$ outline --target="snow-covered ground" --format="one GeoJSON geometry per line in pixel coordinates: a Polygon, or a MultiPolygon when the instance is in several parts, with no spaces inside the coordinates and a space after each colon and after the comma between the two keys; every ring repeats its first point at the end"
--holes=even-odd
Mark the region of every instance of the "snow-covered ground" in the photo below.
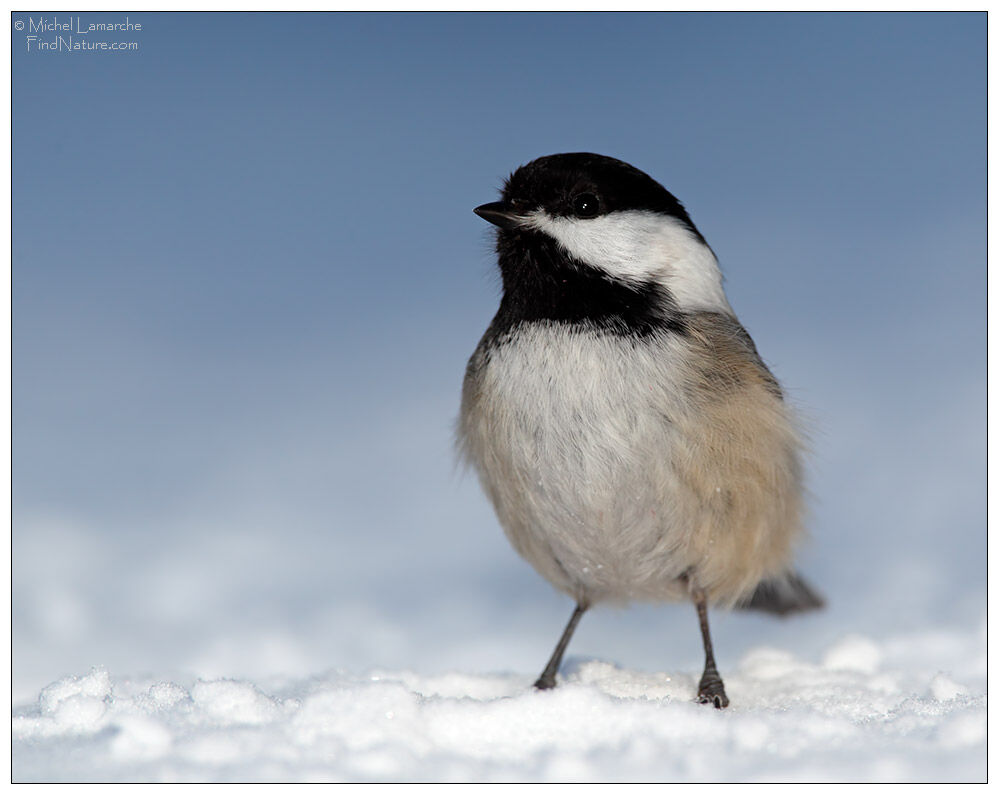
{"type": "Polygon", "coordinates": [[[15,780],[294,781],[445,780],[665,780],[984,781],[986,721],[984,627],[966,634],[942,633],[874,640],[860,636],[845,637],[816,660],[804,660],[774,647],[753,647],[726,677],[732,706],[723,712],[693,702],[698,670],[640,674],[599,660],[569,659],[562,684],[552,692],[534,692],[526,675],[448,673],[432,676],[385,670],[356,675],[335,671],[308,678],[256,682],[244,679],[169,680],[120,676],[101,668],[44,687],[36,704],[16,710],[13,724],[15,780]]]}

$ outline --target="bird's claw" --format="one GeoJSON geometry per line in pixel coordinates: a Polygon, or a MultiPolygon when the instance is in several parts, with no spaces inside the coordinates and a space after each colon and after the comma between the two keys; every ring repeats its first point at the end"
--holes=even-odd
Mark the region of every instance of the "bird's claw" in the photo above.
{"type": "Polygon", "coordinates": [[[698,690],[698,702],[705,704],[709,703],[714,705],[716,709],[721,709],[729,706],[729,700],[725,692],[723,683],[720,677],[716,674],[712,676],[706,672],[700,682],[698,690]]]}

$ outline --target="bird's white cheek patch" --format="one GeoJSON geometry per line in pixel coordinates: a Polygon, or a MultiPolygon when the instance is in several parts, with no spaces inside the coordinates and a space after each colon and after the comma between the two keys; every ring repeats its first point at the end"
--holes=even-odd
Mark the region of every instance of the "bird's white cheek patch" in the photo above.
{"type": "Polygon", "coordinates": [[[554,217],[540,209],[528,216],[525,223],[555,239],[564,250],[578,260],[615,278],[632,282],[657,282],[668,288],[681,309],[714,311],[732,314],[722,286],[721,274],[714,256],[708,247],[678,220],[648,211],[628,211],[616,212],[590,219],[554,217]]]}

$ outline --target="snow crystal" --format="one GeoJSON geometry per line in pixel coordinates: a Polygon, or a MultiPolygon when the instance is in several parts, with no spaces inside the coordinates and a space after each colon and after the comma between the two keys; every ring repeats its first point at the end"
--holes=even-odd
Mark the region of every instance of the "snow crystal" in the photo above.
{"type": "Polygon", "coordinates": [[[942,701],[947,701],[967,694],[967,688],[955,682],[945,674],[940,673],[931,680],[929,688],[929,693],[932,698],[942,701]]]}
{"type": "Polygon", "coordinates": [[[227,680],[199,681],[191,690],[191,700],[204,711],[205,716],[223,725],[244,724],[264,724],[276,719],[280,713],[278,706],[249,683],[227,680]]]}

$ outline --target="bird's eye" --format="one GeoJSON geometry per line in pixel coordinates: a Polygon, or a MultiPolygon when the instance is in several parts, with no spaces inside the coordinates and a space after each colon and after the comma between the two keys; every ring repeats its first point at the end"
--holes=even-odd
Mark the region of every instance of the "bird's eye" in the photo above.
{"type": "Polygon", "coordinates": [[[576,196],[573,200],[573,211],[576,216],[580,218],[591,218],[596,216],[599,211],[599,202],[596,196],[591,193],[583,193],[576,196]]]}

